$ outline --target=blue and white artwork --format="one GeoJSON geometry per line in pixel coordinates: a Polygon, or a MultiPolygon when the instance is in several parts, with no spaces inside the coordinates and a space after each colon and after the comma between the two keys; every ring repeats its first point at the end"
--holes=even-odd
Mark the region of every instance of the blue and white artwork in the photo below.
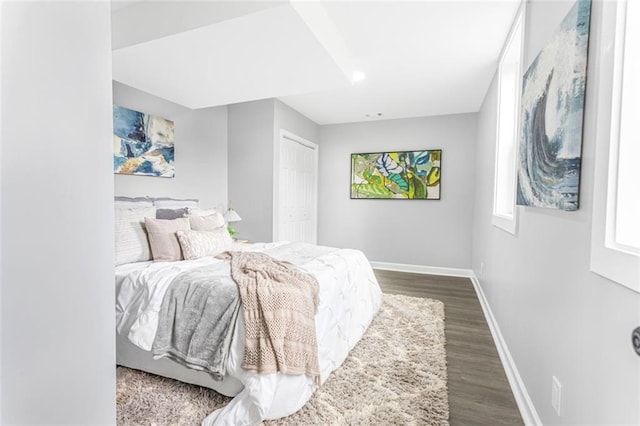
{"type": "Polygon", "coordinates": [[[174,122],[167,119],[118,106],[113,106],[113,121],[114,133],[113,137],[114,149],[114,172],[120,174],[128,174],[167,177],[174,177],[175,173],[174,160],[174,122]]]}
{"type": "Polygon", "coordinates": [[[577,210],[578,204],[584,104],[585,100],[586,72],[591,0],[578,0],[561,23],[559,28],[533,62],[523,77],[522,110],[522,130],[519,149],[517,200],[518,205],[558,209],[568,211],[577,210]]]}

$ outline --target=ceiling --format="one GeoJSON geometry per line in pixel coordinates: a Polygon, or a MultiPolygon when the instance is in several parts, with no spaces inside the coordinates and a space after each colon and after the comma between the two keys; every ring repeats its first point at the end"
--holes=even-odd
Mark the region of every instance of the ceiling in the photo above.
{"type": "Polygon", "coordinates": [[[112,2],[113,78],[119,82],[193,109],[268,98],[277,98],[319,124],[327,124],[471,112],[478,111],[495,71],[499,54],[521,0],[365,1],[157,1],[112,2]],[[355,70],[367,75],[362,81],[352,81],[355,70]]]}

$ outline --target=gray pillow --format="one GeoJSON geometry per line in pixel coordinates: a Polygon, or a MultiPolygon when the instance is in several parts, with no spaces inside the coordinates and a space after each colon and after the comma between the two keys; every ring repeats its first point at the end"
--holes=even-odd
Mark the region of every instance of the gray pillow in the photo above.
{"type": "Polygon", "coordinates": [[[187,216],[188,210],[190,209],[186,208],[170,209],[166,209],[160,208],[156,210],[156,219],[162,219],[171,220],[187,216]]]}

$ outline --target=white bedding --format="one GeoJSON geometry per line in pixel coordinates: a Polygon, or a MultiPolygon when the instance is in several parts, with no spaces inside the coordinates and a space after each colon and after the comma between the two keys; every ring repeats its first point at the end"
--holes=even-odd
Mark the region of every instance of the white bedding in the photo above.
{"type": "MultiPolygon", "coordinates": [[[[289,261],[315,276],[319,283],[320,304],[316,318],[316,328],[322,384],[328,378],[329,374],[341,365],[352,348],[362,336],[381,305],[381,291],[368,261],[362,252],[349,249],[337,249],[300,243],[279,242],[266,244],[238,244],[232,250],[264,251],[276,258],[289,261]]],[[[280,418],[298,411],[308,400],[316,389],[311,378],[303,375],[271,374],[259,374],[246,372],[240,367],[244,349],[244,321],[239,314],[225,373],[239,380],[245,387],[227,406],[212,413],[203,421],[203,425],[246,425],[259,424],[262,420],[280,418]]],[[[219,264],[221,272],[229,273],[229,262],[209,257],[191,261],[171,262],[143,262],[118,266],[116,270],[117,304],[117,333],[127,337],[130,342],[147,351],[151,349],[157,326],[157,317],[164,294],[172,280],[179,273],[202,265],[219,264]]]]}

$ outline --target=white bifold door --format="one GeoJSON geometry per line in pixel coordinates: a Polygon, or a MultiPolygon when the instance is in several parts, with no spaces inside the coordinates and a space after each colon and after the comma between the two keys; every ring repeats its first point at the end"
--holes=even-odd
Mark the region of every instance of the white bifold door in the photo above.
{"type": "Polygon", "coordinates": [[[318,146],[314,143],[301,138],[289,132],[282,130],[280,137],[279,144],[276,148],[274,194],[274,241],[286,240],[293,242],[306,242],[314,244],[317,242],[317,191],[318,159],[318,146]]]}

